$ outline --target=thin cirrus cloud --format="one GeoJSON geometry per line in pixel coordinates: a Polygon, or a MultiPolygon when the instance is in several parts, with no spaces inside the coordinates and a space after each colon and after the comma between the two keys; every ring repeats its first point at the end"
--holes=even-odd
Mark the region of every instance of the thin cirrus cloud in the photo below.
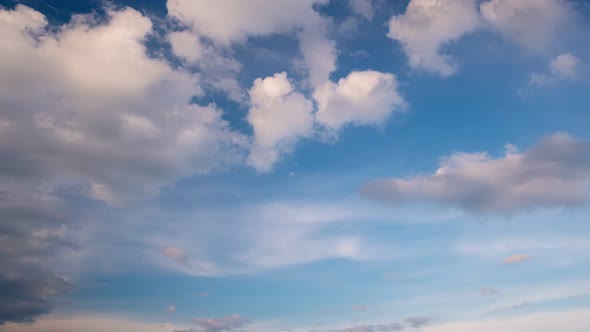
{"type": "Polygon", "coordinates": [[[502,262],[502,264],[507,265],[511,265],[524,262],[529,260],[530,258],[530,256],[526,254],[519,253],[517,254],[513,254],[505,258],[502,262]]]}
{"type": "Polygon", "coordinates": [[[509,145],[503,158],[494,158],[485,153],[456,153],[442,159],[438,169],[432,174],[416,176],[406,179],[400,178],[376,180],[365,185],[361,188],[362,195],[370,199],[391,204],[397,204],[417,202],[429,202],[456,207],[475,213],[496,213],[503,214],[532,209],[582,205],[588,202],[588,184],[590,180],[590,143],[575,138],[565,133],[558,133],[545,138],[534,147],[523,153],[516,152],[514,147],[509,145]]]}

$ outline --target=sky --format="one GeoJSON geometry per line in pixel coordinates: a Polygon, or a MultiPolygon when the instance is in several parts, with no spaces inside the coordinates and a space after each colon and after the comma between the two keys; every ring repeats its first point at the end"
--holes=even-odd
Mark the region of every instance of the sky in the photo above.
{"type": "Polygon", "coordinates": [[[0,332],[393,332],[587,332],[590,327],[590,66],[590,3],[581,0],[47,0],[0,0],[0,332]]]}

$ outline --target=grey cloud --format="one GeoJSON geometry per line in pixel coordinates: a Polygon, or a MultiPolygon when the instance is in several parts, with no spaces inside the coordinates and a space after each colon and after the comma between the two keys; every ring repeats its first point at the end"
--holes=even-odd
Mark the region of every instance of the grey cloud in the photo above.
{"type": "Polygon", "coordinates": [[[367,325],[360,325],[348,328],[328,330],[324,332],[386,332],[401,331],[405,329],[405,325],[401,323],[394,323],[385,324],[367,325]]]}
{"type": "Polygon", "coordinates": [[[498,294],[499,291],[497,289],[489,287],[483,287],[479,289],[481,290],[480,291],[481,295],[488,296],[494,295],[498,294]]]}
{"type": "Polygon", "coordinates": [[[443,159],[434,174],[416,176],[408,179],[395,178],[378,180],[364,185],[361,189],[361,194],[367,198],[386,203],[397,204],[416,202],[430,202],[457,207],[473,212],[482,213],[511,213],[527,209],[546,208],[581,205],[588,202],[588,186],[590,182],[590,143],[576,139],[566,133],[558,133],[547,137],[531,149],[519,154],[512,145],[507,145],[506,154],[501,158],[493,158],[486,153],[456,153],[443,159]]]}
{"type": "Polygon", "coordinates": [[[60,216],[51,197],[41,192],[37,192],[33,195],[28,195],[13,188],[0,192],[0,267],[0,324],[8,322],[31,322],[36,316],[50,312],[54,306],[51,300],[52,296],[62,294],[72,289],[73,285],[65,278],[53,273],[50,261],[53,256],[63,250],[72,248],[76,245],[69,239],[67,220],[60,216]]]}
{"type": "Polygon", "coordinates": [[[411,317],[404,319],[404,322],[408,324],[410,327],[415,328],[419,328],[429,324],[431,321],[431,319],[430,318],[422,317],[411,317]]]}
{"type": "Polygon", "coordinates": [[[519,303],[512,306],[513,309],[518,309],[523,308],[528,306],[530,304],[526,301],[519,303]]]}
{"type": "Polygon", "coordinates": [[[197,318],[192,321],[197,325],[197,329],[191,331],[198,332],[225,332],[240,331],[250,323],[248,319],[241,317],[240,314],[235,314],[220,318],[197,318]]]}

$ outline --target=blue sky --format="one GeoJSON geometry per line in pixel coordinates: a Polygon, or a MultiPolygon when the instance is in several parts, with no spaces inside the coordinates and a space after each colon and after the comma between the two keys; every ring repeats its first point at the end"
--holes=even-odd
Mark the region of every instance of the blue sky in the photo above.
{"type": "Polygon", "coordinates": [[[294,0],[22,1],[2,0],[0,11],[0,303],[0,332],[60,331],[193,332],[277,331],[352,332],[492,332],[587,331],[590,312],[590,138],[587,94],[590,86],[590,6],[583,0],[294,0]]]}

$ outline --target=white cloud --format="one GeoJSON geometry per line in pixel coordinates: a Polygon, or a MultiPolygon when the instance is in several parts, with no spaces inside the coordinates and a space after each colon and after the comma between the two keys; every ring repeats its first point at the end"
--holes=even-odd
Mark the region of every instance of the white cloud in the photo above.
{"type": "Polygon", "coordinates": [[[256,0],[245,2],[229,0],[168,0],[167,5],[169,15],[189,25],[200,35],[208,37],[220,43],[228,45],[233,42],[241,42],[250,36],[261,36],[276,33],[288,33],[297,27],[301,27],[306,16],[315,15],[312,5],[316,3],[326,2],[322,0],[304,0],[300,1],[282,0],[256,0]]]}
{"type": "Polygon", "coordinates": [[[550,70],[552,74],[559,78],[564,79],[572,79],[576,77],[578,68],[580,64],[580,60],[575,56],[568,52],[560,55],[550,62],[550,70]]]}
{"type": "Polygon", "coordinates": [[[517,254],[513,254],[507,257],[503,260],[503,264],[506,265],[510,265],[520,263],[526,261],[530,259],[530,256],[526,254],[519,253],[517,254]]]}
{"type": "Polygon", "coordinates": [[[178,32],[172,32],[167,35],[171,44],[173,53],[178,56],[188,61],[195,62],[201,58],[203,50],[202,49],[203,47],[199,39],[196,35],[189,31],[182,31],[178,32]]]}
{"type": "Polygon", "coordinates": [[[556,39],[558,35],[560,27],[567,22],[569,14],[569,8],[565,1],[555,0],[492,0],[481,3],[480,10],[483,17],[490,26],[501,34],[507,39],[523,47],[531,52],[541,52],[546,50],[556,39]]]}
{"type": "Polygon", "coordinates": [[[318,105],[316,119],[318,123],[330,130],[337,131],[348,125],[382,125],[392,113],[398,112],[404,109],[405,101],[397,90],[398,84],[394,75],[375,71],[352,72],[347,76],[340,79],[337,83],[327,82],[314,91],[314,97],[318,105]]]}
{"type": "Polygon", "coordinates": [[[531,73],[529,80],[529,83],[534,86],[541,87],[549,86],[549,85],[553,84],[553,77],[550,75],[546,73],[531,73]]]}
{"type": "Polygon", "coordinates": [[[188,264],[189,257],[185,250],[181,248],[173,247],[165,247],[161,249],[163,255],[182,264],[188,264]]]}
{"type": "Polygon", "coordinates": [[[349,6],[356,14],[361,16],[365,18],[366,20],[371,21],[373,18],[374,14],[374,10],[372,2],[372,0],[348,0],[348,4],[349,6]]]}
{"type": "Polygon", "coordinates": [[[94,15],[76,16],[71,23],[58,28],[45,30],[46,21],[43,15],[25,6],[17,6],[15,10],[0,10],[0,23],[3,37],[0,41],[0,110],[11,126],[0,131],[0,156],[11,164],[35,165],[36,176],[44,176],[59,183],[76,183],[87,188],[90,197],[117,204],[157,191],[160,186],[185,175],[202,173],[239,162],[242,148],[246,142],[243,136],[231,131],[227,122],[221,119],[222,112],[213,105],[205,106],[187,105],[191,97],[202,93],[197,78],[186,72],[173,69],[165,60],[148,57],[143,41],[152,28],[150,20],[131,8],[108,12],[111,20],[101,23],[94,15]]]}
{"type": "Polygon", "coordinates": [[[248,121],[254,129],[254,140],[250,154],[248,158],[248,163],[260,171],[268,171],[281,156],[291,151],[297,139],[310,136],[313,131],[313,117],[312,113],[313,107],[312,103],[301,94],[294,91],[293,87],[287,78],[287,74],[283,72],[270,77],[255,80],[250,91],[250,99],[251,107],[248,114],[248,121]]]}
{"type": "Polygon", "coordinates": [[[303,59],[303,67],[307,70],[308,76],[308,85],[312,87],[316,87],[329,80],[331,73],[336,69],[337,53],[335,43],[325,37],[327,27],[325,21],[318,16],[308,18],[308,22],[302,32],[299,33],[300,49],[303,59]]]}
{"type": "Polygon", "coordinates": [[[534,86],[540,87],[544,87],[552,85],[560,80],[575,80],[578,76],[581,63],[580,59],[568,52],[557,56],[550,62],[548,71],[539,73],[532,73],[529,79],[529,83],[534,86]]]}
{"type": "Polygon", "coordinates": [[[329,21],[318,14],[312,7],[316,4],[326,3],[326,0],[304,0],[300,1],[282,0],[257,0],[246,2],[238,2],[231,0],[168,0],[167,5],[169,15],[188,25],[196,35],[208,37],[221,47],[227,47],[235,43],[244,43],[248,37],[265,36],[275,34],[297,33],[301,54],[303,58],[303,66],[307,73],[309,83],[312,87],[322,83],[328,79],[330,74],[336,67],[336,50],[334,42],[326,38],[327,28],[329,21]]]}
{"type": "Polygon", "coordinates": [[[444,77],[451,75],[457,71],[457,65],[451,60],[449,55],[441,54],[441,48],[447,44],[478,28],[480,22],[475,0],[413,0],[408,4],[405,14],[393,16],[389,23],[389,37],[399,41],[409,59],[410,66],[415,69],[421,69],[438,74],[444,77]]]}
{"type": "Polygon", "coordinates": [[[533,148],[523,153],[514,152],[514,147],[509,145],[503,158],[492,158],[486,153],[456,153],[442,160],[439,167],[434,174],[417,176],[407,179],[388,179],[375,181],[365,186],[362,191],[365,196],[381,201],[395,203],[426,201],[459,207],[470,211],[484,213],[509,213],[527,209],[544,208],[578,205],[588,202],[588,186],[590,179],[590,143],[578,140],[564,133],[558,133],[546,138],[533,148]]]}

